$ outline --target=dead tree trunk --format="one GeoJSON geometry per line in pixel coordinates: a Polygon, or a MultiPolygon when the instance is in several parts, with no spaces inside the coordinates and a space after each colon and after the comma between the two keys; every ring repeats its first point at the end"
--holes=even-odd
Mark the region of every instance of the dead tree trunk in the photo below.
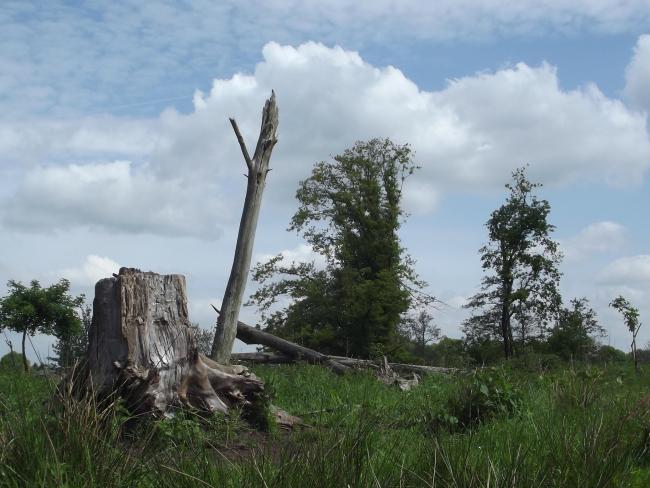
{"type": "Polygon", "coordinates": [[[338,374],[342,374],[348,371],[348,367],[341,364],[337,361],[332,359],[326,355],[306,347],[298,345],[286,340],[249,326],[239,321],[237,327],[237,338],[248,344],[259,344],[267,346],[279,351],[295,359],[302,359],[313,362],[321,363],[326,365],[338,374]]]}
{"type": "Polygon", "coordinates": [[[256,229],[269,162],[274,145],[277,143],[276,132],[278,124],[278,111],[275,100],[275,96],[273,92],[263,108],[261,129],[253,158],[251,159],[235,119],[231,118],[230,121],[241,148],[248,169],[246,196],[242,213],[232,268],[222,303],[222,312],[217,321],[215,335],[210,356],[218,363],[228,364],[237,330],[237,323],[249,270],[256,229]]]}
{"type": "Polygon", "coordinates": [[[121,396],[132,413],[152,413],[159,416],[171,416],[177,408],[190,408],[205,412],[226,412],[233,406],[253,407],[263,391],[263,384],[253,377],[242,374],[243,368],[222,366],[199,354],[190,328],[185,287],[185,278],[181,275],[161,275],[123,267],[115,277],[100,280],[96,285],[93,306],[93,317],[86,360],[85,386],[101,398],[121,396]]]}

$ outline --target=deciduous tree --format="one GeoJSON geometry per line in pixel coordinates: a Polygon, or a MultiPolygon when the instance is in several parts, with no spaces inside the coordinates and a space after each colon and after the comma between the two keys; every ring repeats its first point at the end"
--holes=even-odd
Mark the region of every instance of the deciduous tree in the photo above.
{"type": "Polygon", "coordinates": [[[28,370],[28,364],[25,352],[26,335],[34,336],[37,332],[61,337],[78,332],[81,322],[75,310],[83,304],[84,296],[73,297],[69,293],[70,284],[68,280],[62,279],[57,283],[43,289],[37,280],[32,280],[29,287],[13,280],[8,282],[9,294],[0,299],[0,326],[22,334],[22,353],[24,370],[28,370]]]}
{"type": "Polygon", "coordinates": [[[316,163],[310,177],[301,182],[296,195],[299,206],[291,221],[289,229],[300,233],[313,251],[323,257],[327,265],[319,267],[314,263],[286,262],[280,255],[254,268],[254,279],[262,285],[250,300],[265,313],[265,322],[272,331],[289,339],[329,353],[348,354],[364,357],[388,352],[395,339],[402,314],[408,309],[413,290],[422,284],[415,275],[412,262],[400,244],[397,232],[404,216],[401,204],[403,182],[416,168],[408,145],[397,145],[387,139],[373,139],[366,142],[359,142],[332,161],[316,163]],[[272,306],[283,295],[292,301],[281,310],[272,311],[272,306]]]}
{"type": "Polygon", "coordinates": [[[532,336],[540,336],[547,324],[557,315],[561,301],[558,289],[560,275],[558,268],[561,257],[557,244],[550,236],[555,227],[548,222],[550,205],[547,200],[539,199],[534,193],[540,184],[530,182],[526,177],[525,168],[519,168],[513,172],[513,182],[506,185],[508,196],[505,203],[493,212],[487,222],[489,242],[479,250],[485,275],[482,280],[481,291],[472,297],[466,306],[476,311],[464,324],[463,330],[469,341],[499,338],[502,342],[505,357],[510,358],[515,352],[515,340],[519,335],[522,348],[532,336]]]}
{"type": "Polygon", "coordinates": [[[642,324],[639,320],[639,312],[637,308],[633,307],[631,303],[624,297],[619,295],[619,296],[610,302],[609,306],[617,310],[622,314],[625,324],[632,336],[631,348],[636,372],[639,370],[637,354],[636,337],[642,324]]]}

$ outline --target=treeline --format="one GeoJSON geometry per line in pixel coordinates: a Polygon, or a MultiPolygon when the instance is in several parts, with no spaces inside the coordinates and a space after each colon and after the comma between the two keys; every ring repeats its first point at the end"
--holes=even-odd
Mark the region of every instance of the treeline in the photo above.
{"type": "MultiPolygon", "coordinates": [[[[403,362],[425,362],[443,366],[482,364],[533,354],[566,360],[624,360],[625,353],[598,343],[606,334],[586,296],[563,300],[559,292],[561,252],[552,237],[555,227],[548,221],[551,205],[535,193],[541,185],[528,180],[525,167],[514,170],[504,203],[491,213],[486,223],[487,243],[479,249],[484,275],[478,292],[467,301],[471,316],[459,325],[463,339],[441,338],[434,316],[444,304],[425,291],[428,286],[415,272],[415,263],[400,242],[398,232],[406,216],[402,206],[402,185],[419,170],[409,145],[398,145],[386,138],[357,143],[330,161],[317,162],[308,178],[300,182],[296,195],[298,206],[287,230],[295,232],[307,243],[315,256],[310,260],[290,261],[281,254],[255,266],[251,273],[258,287],[245,305],[256,306],[260,314],[260,325],[277,335],[328,354],[368,358],[386,357],[403,362]]],[[[26,339],[37,333],[52,334],[57,340],[51,360],[60,366],[69,366],[84,353],[92,314],[83,297],[69,295],[69,282],[63,280],[45,289],[35,280],[28,286],[10,280],[8,295],[0,300],[0,328],[22,333],[21,349],[23,368],[29,367],[25,355],[26,339]]],[[[619,311],[632,337],[632,354],[635,364],[650,357],[650,352],[636,349],[636,336],[641,326],[638,310],[626,298],[618,296],[609,305],[619,311]]],[[[209,353],[210,333],[195,327],[200,348],[209,353]]]]}

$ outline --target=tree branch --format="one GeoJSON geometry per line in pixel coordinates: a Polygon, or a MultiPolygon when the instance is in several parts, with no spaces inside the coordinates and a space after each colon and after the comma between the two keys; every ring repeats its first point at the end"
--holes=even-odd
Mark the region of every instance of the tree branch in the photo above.
{"type": "Polygon", "coordinates": [[[253,172],[253,167],[252,162],[247,149],[243,138],[238,127],[236,120],[233,118],[229,118],[234,131],[240,146],[249,172],[253,172]]]}

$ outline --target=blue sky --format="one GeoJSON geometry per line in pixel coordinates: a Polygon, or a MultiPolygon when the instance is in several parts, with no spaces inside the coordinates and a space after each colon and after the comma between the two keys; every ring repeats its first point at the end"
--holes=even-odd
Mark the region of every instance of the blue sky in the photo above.
{"type": "MultiPolygon", "coordinates": [[[[412,145],[422,169],[405,187],[405,205],[412,215],[400,233],[431,293],[451,304],[436,317],[445,334],[458,337],[464,300],[476,291],[481,275],[477,250],[486,240],[484,221],[504,199],[504,186],[513,168],[529,162],[531,178],[544,184],[541,194],[550,200],[557,238],[565,254],[562,287],[565,299],[587,295],[611,336],[603,340],[626,350],[629,342],[624,326],[606,304],[618,293],[626,294],[641,310],[642,318],[650,316],[650,234],[648,227],[650,147],[647,116],[650,100],[650,2],[601,0],[500,2],[495,0],[329,2],[276,0],[263,2],[160,1],[4,2],[0,8],[0,260],[0,281],[40,279],[45,285],[65,275],[76,290],[91,297],[94,282],[123,265],[187,275],[192,318],[208,328],[214,319],[208,303],[218,303],[226,285],[244,188],[243,163],[227,118],[235,115],[250,145],[256,137],[262,103],[274,87],[280,108],[280,141],[275,151],[255,248],[257,259],[280,252],[298,259],[310,259],[310,252],[297,237],[286,232],[298,180],[307,176],[313,163],[345,150],[354,140],[385,136],[412,145]]],[[[36,347],[45,357],[50,339],[36,338],[36,347]]],[[[650,340],[650,325],[640,331],[641,344],[650,340]]],[[[244,309],[243,318],[254,322],[255,310],[244,309]]]]}

